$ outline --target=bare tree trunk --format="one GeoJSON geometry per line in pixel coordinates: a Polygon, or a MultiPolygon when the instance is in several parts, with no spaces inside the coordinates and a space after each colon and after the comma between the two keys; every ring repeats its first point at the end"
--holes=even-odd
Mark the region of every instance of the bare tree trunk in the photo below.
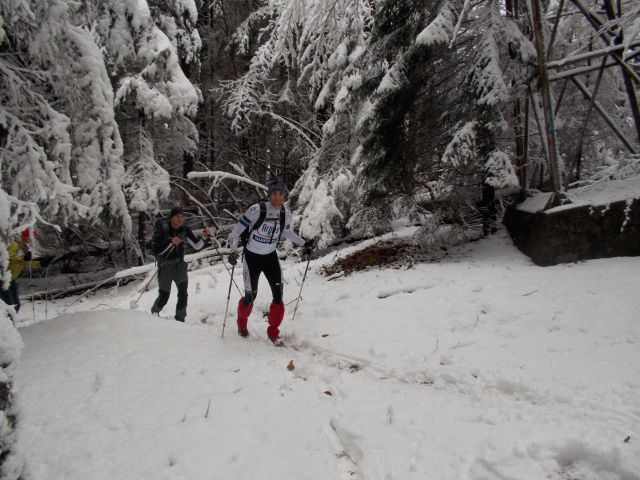
{"type": "Polygon", "coordinates": [[[187,178],[188,173],[192,172],[194,169],[194,157],[193,153],[184,151],[183,156],[183,178],[187,178]]]}
{"type": "Polygon", "coordinates": [[[542,27],[542,15],[541,11],[540,0],[532,0],[532,17],[539,75],[539,84],[542,96],[544,118],[546,134],[546,142],[548,146],[548,156],[551,185],[554,192],[560,192],[563,188],[558,157],[557,139],[551,95],[546,66],[544,38],[542,27]]]}

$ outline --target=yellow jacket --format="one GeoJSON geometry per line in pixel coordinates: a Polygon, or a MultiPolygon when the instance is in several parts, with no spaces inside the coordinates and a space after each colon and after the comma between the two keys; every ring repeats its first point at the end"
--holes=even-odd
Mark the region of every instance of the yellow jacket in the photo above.
{"type": "Polygon", "coordinates": [[[9,269],[11,273],[12,280],[16,280],[20,275],[27,264],[32,268],[40,268],[40,262],[32,260],[28,262],[24,260],[24,253],[21,242],[15,241],[10,243],[7,249],[9,257],[9,269]]]}

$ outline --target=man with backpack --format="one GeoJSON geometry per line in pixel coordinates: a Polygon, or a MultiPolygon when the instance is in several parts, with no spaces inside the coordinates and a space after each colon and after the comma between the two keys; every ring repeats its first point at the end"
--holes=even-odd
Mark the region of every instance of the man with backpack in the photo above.
{"type": "Polygon", "coordinates": [[[152,250],[158,265],[158,281],[159,289],[158,296],[151,309],[152,314],[158,314],[167,303],[170,295],[171,283],[175,282],[178,292],[178,298],[175,315],[175,321],[185,322],[188,292],[188,282],[187,265],[184,260],[185,250],[185,242],[196,250],[202,249],[212,234],[206,227],[203,231],[202,238],[197,239],[192,231],[184,225],[184,211],[182,207],[177,206],[172,208],[168,219],[160,219],[154,226],[155,230],[152,242],[152,250]]]}
{"type": "Polygon", "coordinates": [[[279,327],[283,319],[285,311],[283,300],[282,274],[276,250],[281,234],[297,245],[305,247],[305,253],[309,255],[317,243],[317,237],[307,242],[291,229],[292,217],[290,211],[284,204],[288,192],[284,183],[278,179],[272,179],[267,184],[267,193],[269,201],[251,205],[235,226],[229,237],[229,246],[232,250],[228,261],[233,265],[237,264],[238,252],[238,243],[244,233],[245,237],[243,256],[243,276],[245,291],[245,296],[239,300],[237,316],[238,334],[243,337],[249,337],[247,324],[257,293],[259,275],[264,272],[270,286],[273,299],[269,309],[267,335],[274,344],[280,344],[279,335],[279,327]]]}

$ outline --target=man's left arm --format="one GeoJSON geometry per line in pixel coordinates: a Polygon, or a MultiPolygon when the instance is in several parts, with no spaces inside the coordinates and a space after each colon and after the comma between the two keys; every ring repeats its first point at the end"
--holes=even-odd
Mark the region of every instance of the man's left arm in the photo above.
{"type": "Polygon", "coordinates": [[[185,234],[187,243],[195,250],[201,250],[207,243],[207,241],[210,237],[209,231],[206,227],[203,231],[202,237],[198,240],[192,230],[186,227],[185,228],[185,234]]]}
{"type": "Polygon", "coordinates": [[[308,243],[292,229],[292,217],[290,211],[287,209],[285,212],[285,223],[283,235],[290,240],[295,244],[299,246],[304,246],[308,243]]]}

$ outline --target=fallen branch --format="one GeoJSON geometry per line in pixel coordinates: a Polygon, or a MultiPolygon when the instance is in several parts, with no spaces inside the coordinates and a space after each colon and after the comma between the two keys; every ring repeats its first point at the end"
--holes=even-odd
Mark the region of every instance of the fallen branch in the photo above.
{"type": "Polygon", "coordinates": [[[267,190],[266,186],[242,176],[226,172],[220,171],[206,171],[204,172],[191,172],[186,175],[188,179],[204,178],[208,178],[213,179],[213,184],[218,185],[222,180],[229,179],[234,180],[248,184],[263,190],[267,190]]]}

